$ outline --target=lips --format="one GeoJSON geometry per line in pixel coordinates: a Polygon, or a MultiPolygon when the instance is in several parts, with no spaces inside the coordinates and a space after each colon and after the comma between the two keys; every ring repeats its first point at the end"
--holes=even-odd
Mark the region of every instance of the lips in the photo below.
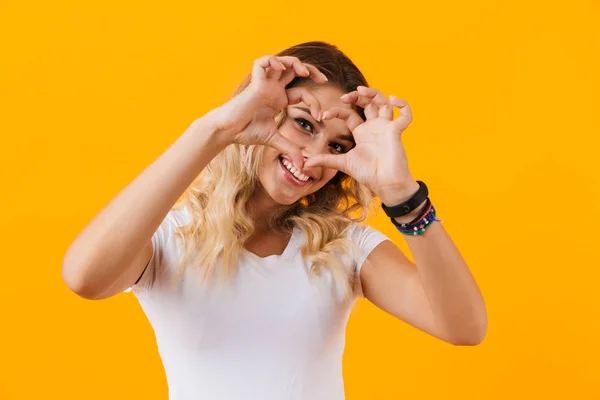
{"type": "Polygon", "coordinates": [[[283,158],[279,157],[279,164],[284,176],[288,181],[296,186],[303,187],[307,186],[310,183],[314,181],[314,179],[310,177],[307,181],[302,181],[297,178],[283,165],[282,159],[283,158]]]}
{"type": "MultiPolygon", "coordinates": [[[[309,177],[311,181],[316,181],[319,179],[313,170],[302,170],[301,173],[309,177]]],[[[293,164],[291,160],[287,157],[283,155],[279,155],[279,159],[280,163],[284,160],[285,160],[290,163],[293,164]]],[[[287,168],[284,164],[283,167],[287,169],[287,168]]]]}

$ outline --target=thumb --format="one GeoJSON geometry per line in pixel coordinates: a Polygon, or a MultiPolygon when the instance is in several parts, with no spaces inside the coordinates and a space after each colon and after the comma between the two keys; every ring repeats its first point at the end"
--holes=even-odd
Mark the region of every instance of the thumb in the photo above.
{"type": "Polygon", "coordinates": [[[303,168],[308,168],[318,166],[335,169],[344,173],[348,174],[346,158],[346,154],[333,155],[335,154],[320,154],[313,156],[306,161],[303,168]]]}
{"type": "Polygon", "coordinates": [[[282,135],[277,132],[271,137],[270,143],[267,145],[276,149],[290,158],[293,164],[296,168],[300,170],[304,168],[304,158],[298,146],[297,146],[282,135]]]}

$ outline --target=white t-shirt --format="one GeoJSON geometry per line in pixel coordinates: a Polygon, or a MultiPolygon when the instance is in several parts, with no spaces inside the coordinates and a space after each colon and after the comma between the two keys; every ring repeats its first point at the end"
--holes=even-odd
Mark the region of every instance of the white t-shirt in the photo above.
{"type": "MultiPolygon", "coordinates": [[[[133,290],[153,328],[168,382],[170,400],[204,399],[209,400],[255,399],[268,400],[344,400],[344,388],[342,376],[342,357],[345,341],[345,328],[353,302],[343,305],[332,288],[330,274],[316,280],[310,278],[300,252],[304,234],[300,228],[294,228],[289,244],[282,254],[261,258],[249,252],[240,261],[236,275],[229,284],[203,284],[198,273],[187,269],[179,284],[172,283],[181,249],[175,236],[175,228],[190,221],[188,208],[170,210],[152,238],[154,252],[149,264],[138,283],[128,290],[133,290]],[[253,258],[260,266],[249,262],[248,257],[253,258]]],[[[356,264],[359,268],[372,249],[389,237],[366,225],[354,223],[351,238],[362,249],[356,264]]]]}

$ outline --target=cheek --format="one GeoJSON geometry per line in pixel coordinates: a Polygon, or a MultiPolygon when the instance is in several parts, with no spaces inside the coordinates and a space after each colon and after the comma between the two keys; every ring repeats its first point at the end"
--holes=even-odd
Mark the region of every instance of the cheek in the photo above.
{"type": "Polygon", "coordinates": [[[333,169],[327,169],[323,171],[322,179],[320,180],[318,185],[311,188],[311,192],[313,193],[319,190],[326,185],[329,181],[335,177],[338,172],[337,170],[333,169]]]}
{"type": "Polygon", "coordinates": [[[258,166],[257,174],[260,181],[264,185],[265,179],[269,180],[271,179],[266,176],[270,175],[274,167],[274,160],[277,158],[278,154],[276,150],[269,147],[265,147],[262,155],[262,159],[258,166]]]}
{"type": "Polygon", "coordinates": [[[265,146],[259,166],[259,170],[258,172],[261,176],[261,172],[272,169],[276,159],[277,159],[279,154],[277,150],[269,146],[265,146]]]}
{"type": "Polygon", "coordinates": [[[279,129],[279,133],[287,139],[293,142],[298,145],[304,144],[310,140],[311,136],[308,132],[304,133],[300,129],[293,125],[295,122],[289,119],[281,125],[279,129]]]}
{"type": "Polygon", "coordinates": [[[265,146],[263,151],[262,160],[264,165],[268,160],[270,160],[274,159],[277,155],[277,150],[269,146],[265,146]]]}
{"type": "Polygon", "coordinates": [[[327,168],[328,169],[324,169],[323,174],[323,181],[327,182],[333,178],[338,172],[338,170],[327,168]]]}

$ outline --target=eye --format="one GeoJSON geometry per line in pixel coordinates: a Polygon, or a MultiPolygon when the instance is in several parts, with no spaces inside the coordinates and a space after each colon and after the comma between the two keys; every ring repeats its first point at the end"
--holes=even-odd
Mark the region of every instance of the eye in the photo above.
{"type": "Polygon", "coordinates": [[[312,124],[306,120],[302,118],[295,118],[296,123],[301,126],[301,128],[304,130],[308,130],[304,127],[307,126],[310,128],[309,132],[314,133],[314,128],[312,124]]]}
{"type": "Polygon", "coordinates": [[[347,151],[345,147],[342,144],[335,142],[333,144],[332,142],[332,147],[334,146],[338,146],[339,148],[340,149],[336,151],[339,153],[346,153],[347,151]]]}

